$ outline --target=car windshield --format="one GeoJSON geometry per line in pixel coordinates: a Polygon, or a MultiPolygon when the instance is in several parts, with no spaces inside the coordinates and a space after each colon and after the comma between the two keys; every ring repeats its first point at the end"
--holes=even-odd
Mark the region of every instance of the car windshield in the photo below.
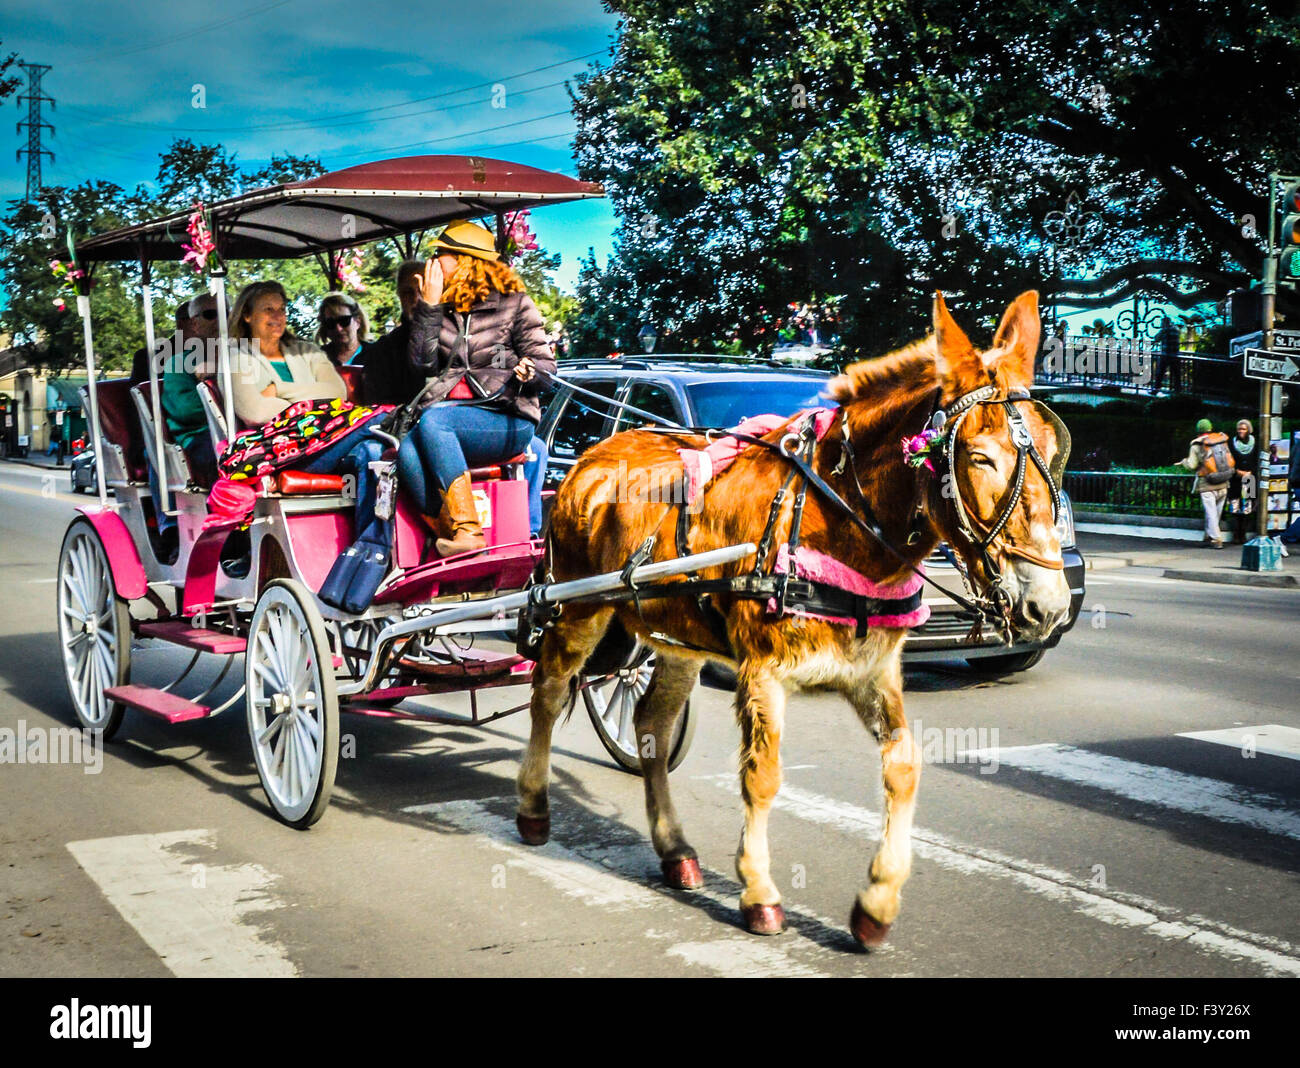
{"type": "Polygon", "coordinates": [[[827,403],[822,391],[827,387],[828,379],[799,377],[737,376],[724,380],[695,383],[687,387],[696,415],[696,420],[699,426],[730,428],[746,418],[763,414],[790,415],[802,409],[827,403]]]}

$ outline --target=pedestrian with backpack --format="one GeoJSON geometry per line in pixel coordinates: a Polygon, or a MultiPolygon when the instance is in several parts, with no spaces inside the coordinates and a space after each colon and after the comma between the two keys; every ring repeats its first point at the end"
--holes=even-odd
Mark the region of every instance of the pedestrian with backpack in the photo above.
{"type": "Polygon", "coordinates": [[[1227,498],[1228,491],[1235,469],[1227,435],[1221,432],[1215,432],[1210,419],[1201,419],[1196,426],[1198,436],[1192,440],[1188,456],[1176,464],[1196,473],[1195,492],[1199,493],[1203,505],[1205,520],[1204,540],[1215,549],[1222,549],[1223,542],[1219,524],[1227,498]]]}

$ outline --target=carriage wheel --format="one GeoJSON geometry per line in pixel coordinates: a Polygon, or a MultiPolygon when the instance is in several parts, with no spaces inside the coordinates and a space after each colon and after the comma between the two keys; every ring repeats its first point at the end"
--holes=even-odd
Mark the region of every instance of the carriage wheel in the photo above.
{"type": "Polygon", "coordinates": [[[130,621],[126,602],[117,597],[107,555],[91,522],[80,518],[70,525],[61,548],[57,581],[58,634],[62,650],[65,679],[78,720],[83,727],[102,731],[104,739],[111,738],[120,727],[125,709],[121,704],[105,699],[104,690],[128,683],[130,671],[130,621]]]}
{"type": "Polygon", "coordinates": [[[324,624],[310,592],[296,580],[278,579],[268,584],[259,597],[251,620],[245,659],[246,704],[248,724],[257,770],[266,795],[280,820],[303,830],[321,818],[329,801],[337,769],[339,741],[338,701],[331,653],[324,624]]]}
{"type": "MultiPolygon", "coordinates": [[[[636,703],[647,689],[654,667],[654,656],[642,662],[619,670],[603,681],[594,681],[582,691],[587,710],[598,737],[605,749],[621,769],[636,774],[641,774],[641,759],[633,721],[636,703]]],[[[691,702],[688,700],[674,730],[668,764],[669,771],[675,770],[681,763],[690,747],[695,730],[695,720],[691,702]]]]}

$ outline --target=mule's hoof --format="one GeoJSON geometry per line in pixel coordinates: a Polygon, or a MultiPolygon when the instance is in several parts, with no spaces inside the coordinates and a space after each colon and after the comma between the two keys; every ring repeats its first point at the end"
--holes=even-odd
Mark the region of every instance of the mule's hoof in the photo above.
{"type": "Polygon", "coordinates": [[[857,942],[865,949],[871,949],[879,947],[887,938],[891,925],[878,922],[869,915],[855,899],[849,922],[850,929],[857,942]]]}
{"type": "Polygon", "coordinates": [[[661,864],[661,868],[666,884],[671,887],[683,890],[695,890],[703,887],[703,878],[697,858],[687,857],[674,860],[664,860],[661,864]]]}
{"type": "Polygon", "coordinates": [[[774,935],[783,932],[786,926],[784,910],[780,904],[756,904],[741,907],[742,921],[748,933],[760,935],[774,935]]]}
{"type": "Polygon", "coordinates": [[[530,817],[518,813],[516,821],[519,833],[524,843],[529,845],[536,846],[546,844],[549,838],[550,821],[549,816],[541,817],[530,817]]]}

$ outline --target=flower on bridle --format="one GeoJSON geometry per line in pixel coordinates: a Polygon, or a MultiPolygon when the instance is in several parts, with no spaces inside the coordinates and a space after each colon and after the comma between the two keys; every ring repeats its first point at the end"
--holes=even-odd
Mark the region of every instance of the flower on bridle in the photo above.
{"type": "Polygon", "coordinates": [[[943,436],[940,430],[930,427],[918,434],[901,440],[905,463],[914,468],[924,467],[933,475],[937,475],[937,471],[932,462],[931,457],[936,444],[943,436]]]}

